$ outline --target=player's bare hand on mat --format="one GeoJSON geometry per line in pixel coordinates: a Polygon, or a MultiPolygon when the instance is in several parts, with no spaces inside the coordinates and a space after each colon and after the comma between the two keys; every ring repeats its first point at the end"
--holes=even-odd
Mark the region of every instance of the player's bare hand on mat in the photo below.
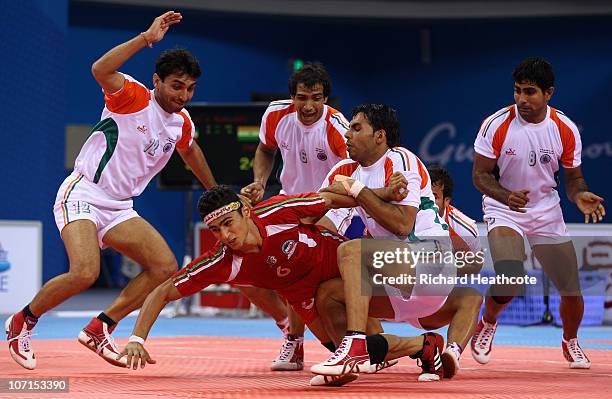
{"type": "Polygon", "coordinates": [[[127,368],[137,369],[139,362],[140,362],[141,369],[145,367],[146,363],[153,364],[157,362],[151,358],[144,346],[137,342],[129,342],[122,351],[117,357],[117,361],[127,355],[127,368]]]}
{"type": "Polygon", "coordinates": [[[246,186],[241,189],[240,194],[248,198],[253,206],[262,200],[263,196],[265,192],[265,188],[262,182],[258,181],[255,181],[246,186]]]}
{"type": "Polygon", "coordinates": [[[400,201],[404,199],[408,194],[407,185],[407,180],[401,172],[395,172],[390,176],[386,192],[385,199],[388,201],[400,201]]]}
{"type": "Polygon", "coordinates": [[[508,198],[508,205],[511,210],[518,212],[525,213],[526,211],[524,208],[529,200],[527,195],[529,192],[529,190],[521,190],[517,191],[511,192],[508,198]]]}
{"type": "Polygon", "coordinates": [[[602,203],[604,200],[603,198],[598,196],[593,193],[587,191],[583,191],[578,193],[574,196],[574,201],[580,210],[585,216],[585,223],[589,223],[590,218],[594,224],[595,223],[602,221],[605,214],[605,209],[602,203]]]}

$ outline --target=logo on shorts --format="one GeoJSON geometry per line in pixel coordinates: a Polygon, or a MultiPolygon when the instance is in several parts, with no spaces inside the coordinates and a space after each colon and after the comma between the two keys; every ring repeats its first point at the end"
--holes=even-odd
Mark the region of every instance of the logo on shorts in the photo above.
{"type": "Polygon", "coordinates": [[[317,148],[316,149],[317,155],[317,159],[319,159],[321,161],[325,161],[327,160],[327,156],[325,151],[323,149],[317,148]]]}
{"type": "Polygon", "coordinates": [[[552,159],[550,155],[546,153],[543,153],[540,158],[540,162],[544,164],[551,162],[552,159]]]}
{"type": "Polygon", "coordinates": [[[282,252],[286,254],[288,259],[292,258],[291,257],[294,253],[297,247],[297,245],[296,241],[292,240],[287,240],[289,241],[285,241],[282,245],[282,252]]]}
{"type": "Polygon", "coordinates": [[[300,153],[300,158],[301,162],[306,163],[308,163],[307,155],[305,151],[306,150],[301,150],[300,153]]]}
{"type": "Polygon", "coordinates": [[[505,154],[510,156],[514,156],[516,155],[516,151],[514,149],[510,148],[508,148],[505,152],[505,154]]]}
{"type": "Polygon", "coordinates": [[[274,256],[268,256],[266,263],[270,266],[276,264],[277,260],[278,259],[274,256]]]}
{"type": "Polygon", "coordinates": [[[9,270],[11,266],[10,262],[8,260],[8,251],[4,250],[0,242],[0,273],[4,272],[9,270]]]}
{"type": "Polygon", "coordinates": [[[490,226],[493,225],[496,221],[495,217],[490,217],[485,220],[485,221],[489,227],[490,226]]]}
{"type": "Polygon", "coordinates": [[[301,304],[302,308],[306,310],[309,310],[313,308],[315,302],[314,298],[309,299],[311,300],[303,301],[301,304]]]}

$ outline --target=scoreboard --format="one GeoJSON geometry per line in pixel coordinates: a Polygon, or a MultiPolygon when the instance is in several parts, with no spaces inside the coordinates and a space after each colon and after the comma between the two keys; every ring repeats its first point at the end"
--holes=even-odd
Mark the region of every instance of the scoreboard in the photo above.
{"type": "MultiPolygon", "coordinates": [[[[253,181],[253,174],[252,167],[256,149],[259,142],[259,132],[261,119],[268,105],[267,102],[223,104],[217,103],[192,103],[187,108],[195,125],[196,133],[195,141],[199,144],[218,183],[239,186],[243,186],[253,181]]],[[[163,189],[189,190],[202,188],[199,182],[184,163],[177,151],[175,151],[168,164],[161,172],[158,179],[158,186],[163,189]]],[[[270,184],[273,182],[274,172],[272,172],[270,184]]]]}

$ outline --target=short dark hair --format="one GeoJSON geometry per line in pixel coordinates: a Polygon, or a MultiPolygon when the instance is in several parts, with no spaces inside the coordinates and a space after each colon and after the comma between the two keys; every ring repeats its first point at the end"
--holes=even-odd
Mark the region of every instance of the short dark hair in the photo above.
{"type": "Polygon", "coordinates": [[[314,88],[317,84],[321,84],[323,87],[323,93],[325,97],[329,97],[331,90],[331,79],[322,63],[318,62],[310,62],[304,64],[302,67],[293,73],[289,80],[289,92],[292,97],[296,95],[297,91],[297,86],[301,83],[308,88],[314,88]]]}
{"type": "Polygon", "coordinates": [[[528,58],[523,61],[514,69],[513,74],[514,81],[517,83],[528,82],[534,83],[543,91],[544,91],[553,86],[555,78],[552,65],[544,59],[540,58],[528,58]]]}
{"type": "Polygon", "coordinates": [[[363,104],[354,107],[352,110],[352,117],[355,117],[359,113],[363,113],[365,117],[372,126],[374,131],[377,131],[383,129],[386,133],[387,144],[390,148],[399,145],[400,139],[400,123],[398,119],[396,110],[386,105],[380,104],[363,104]]]}
{"type": "Polygon", "coordinates": [[[427,167],[430,177],[432,185],[442,185],[443,189],[443,197],[445,198],[452,197],[454,186],[452,178],[447,170],[438,165],[431,165],[427,167]]]}
{"type": "Polygon", "coordinates": [[[176,48],[174,49],[164,51],[157,59],[155,73],[159,76],[162,81],[170,74],[187,75],[197,80],[201,75],[201,71],[200,66],[196,58],[188,51],[182,48],[176,48]]]}
{"type": "Polygon", "coordinates": [[[198,202],[198,210],[202,219],[212,212],[224,206],[236,201],[240,201],[239,197],[232,189],[232,188],[226,185],[218,185],[204,192],[201,196],[198,202]]]}

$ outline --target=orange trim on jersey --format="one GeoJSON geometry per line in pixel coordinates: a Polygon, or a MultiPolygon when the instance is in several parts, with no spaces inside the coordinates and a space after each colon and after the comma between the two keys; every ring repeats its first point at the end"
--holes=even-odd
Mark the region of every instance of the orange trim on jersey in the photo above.
{"type": "Polygon", "coordinates": [[[176,148],[184,150],[188,148],[191,137],[192,129],[192,125],[190,119],[185,112],[181,111],[177,113],[183,118],[184,122],[182,128],[182,133],[181,137],[176,144],[176,148]]]}
{"type": "Polygon", "coordinates": [[[550,116],[557,126],[559,131],[560,137],[562,143],[563,151],[561,157],[561,162],[564,167],[569,168],[573,167],[574,158],[574,154],[576,145],[574,134],[570,127],[566,124],[559,118],[555,109],[551,107],[550,116]]]}
{"type": "Polygon", "coordinates": [[[447,209],[446,218],[447,224],[450,228],[450,224],[448,222],[448,217],[451,212],[453,216],[458,219],[465,224],[465,227],[468,227],[471,232],[475,235],[477,236],[478,234],[477,229],[473,224],[473,223],[469,221],[464,218],[465,215],[460,211],[456,208],[448,204],[447,209]]]}
{"type": "Polygon", "coordinates": [[[290,106],[281,110],[271,112],[267,115],[265,129],[265,134],[266,142],[265,146],[270,148],[274,148],[278,147],[275,136],[276,130],[282,118],[291,113],[295,111],[295,107],[292,103],[290,106]]]}
{"type": "Polygon", "coordinates": [[[494,151],[496,158],[499,158],[501,151],[502,146],[505,140],[510,124],[516,116],[515,108],[513,105],[510,109],[509,115],[506,119],[498,128],[495,132],[492,142],[493,151],[494,151]]]}
{"type": "Polygon", "coordinates": [[[360,164],[356,162],[352,162],[350,163],[341,165],[331,173],[329,177],[328,182],[329,185],[333,184],[335,175],[353,176],[352,175],[359,165],[360,164]]]}
{"type": "Polygon", "coordinates": [[[421,184],[420,189],[422,189],[426,187],[429,181],[428,174],[425,167],[422,163],[419,158],[415,156],[416,160],[417,160],[418,168],[419,173],[422,180],[421,184]]]}
{"type": "Polygon", "coordinates": [[[137,112],[142,110],[148,106],[150,99],[150,93],[148,89],[137,83],[126,79],[123,88],[114,94],[105,93],[104,99],[105,99],[106,106],[111,112],[119,114],[128,114],[137,112]]]}
{"type": "Polygon", "coordinates": [[[385,184],[384,182],[385,187],[389,185],[389,180],[394,171],[393,170],[393,164],[392,160],[388,157],[386,157],[384,165],[385,177],[385,184]]]}
{"type": "Polygon", "coordinates": [[[331,122],[331,116],[340,113],[332,108],[328,106],[328,112],[326,117],[326,121],[327,125],[326,130],[327,141],[332,151],[336,156],[341,158],[346,159],[348,155],[347,152],[347,148],[345,140],[343,138],[343,133],[336,129],[331,122]]]}

